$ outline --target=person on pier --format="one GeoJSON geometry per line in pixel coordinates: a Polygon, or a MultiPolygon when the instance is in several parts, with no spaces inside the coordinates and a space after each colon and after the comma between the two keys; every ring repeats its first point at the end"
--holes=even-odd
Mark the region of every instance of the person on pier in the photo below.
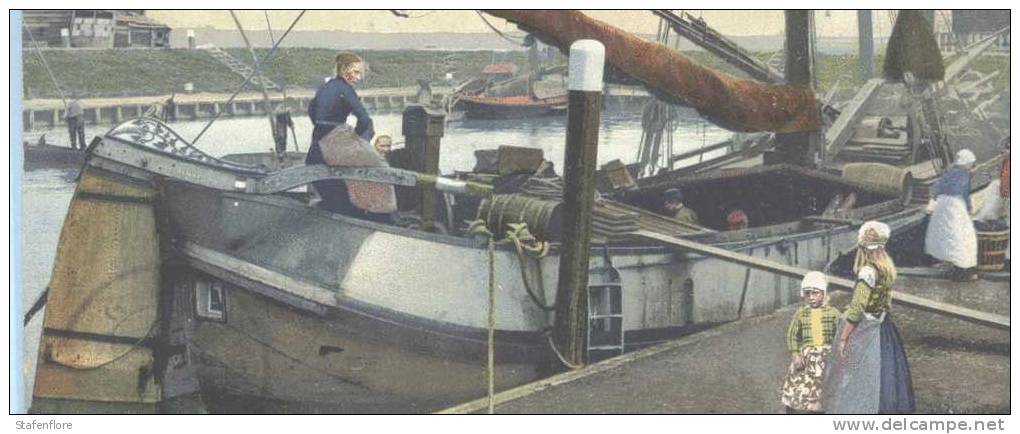
{"type": "Polygon", "coordinates": [[[682,222],[695,225],[699,225],[699,220],[695,211],[685,206],[683,202],[683,193],[678,189],[668,189],[663,193],[664,205],[665,209],[671,214],[673,218],[682,222]]]}
{"type": "Polygon", "coordinates": [[[897,275],[895,265],[885,248],[890,235],[890,228],[881,222],[869,221],[860,227],[853,269],[857,276],[852,298],[838,327],[838,337],[826,367],[823,384],[822,401],[825,412],[829,414],[886,414],[911,413],[916,409],[910,370],[900,334],[893,322],[890,312],[893,286],[897,275]]]}
{"type": "MultiPolygon", "coordinates": [[[[361,57],[351,52],[343,52],[336,56],[335,61],[336,76],[328,80],[317,92],[309,104],[308,114],[313,124],[311,144],[305,160],[306,165],[326,163],[319,141],[340,125],[346,125],[347,118],[353,113],[357,121],[353,132],[366,141],[371,141],[375,134],[373,122],[353,86],[363,78],[365,63],[361,57]]],[[[332,212],[381,221],[385,216],[375,216],[360,209],[352,204],[347,186],[343,180],[323,180],[312,183],[322,200],[318,206],[332,212]]]]}
{"type": "Polygon", "coordinates": [[[66,105],[65,114],[66,121],[70,138],[70,147],[73,149],[85,150],[87,145],[85,140],[84,129],[84,110],[81,102],[76,97],[72,96],[66,105]]]}
{"type": "Polygon", "coordinates": [[[787,332],[787,347],[791,355],[791,360],[782,389],[782,401],[788,414],[818,414],[822,412],[821,398],[822,382],[825,365],[833,343],[840,314],[838,310],[828,305],[827,289],[828,283],[826,276],[822,272],[813,271],[806,274],[801,283],[801,292],[804,304],[793,316],[787,332]]]}
{"type": "Polygon", "coordinates": [[[971,216],[972,207],[970,199],[971,187],[971,169],[976,159],[970,150],[964,149],[957,152],[955,164],[944,172],[934,185],[932,191],[935,204],[928,224],[925,241],[925,252],[938,260],[952,264],[952,277],[957,280],[972,280],[978,278],[975,269],[977,262],[977,238],[971,216]]]}

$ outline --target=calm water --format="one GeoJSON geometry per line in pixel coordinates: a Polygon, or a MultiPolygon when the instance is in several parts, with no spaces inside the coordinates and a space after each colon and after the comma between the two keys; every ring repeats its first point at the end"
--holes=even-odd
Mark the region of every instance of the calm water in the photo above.
{"type": "MultiPolygon", "coordinates": [[[[48,284],[60,231],[75,185],[76,169],[41,169],[24,172],[22,195],[22,302],[27,310],[48,284]]],[[[562,170],[566,117],[500,121],[482,120],[454,121],[448,124],[442,142],[441,171],[448,174],[456,170],[469,171],[475,164],[474,151],[509,145],[543,149],[546,158],[554,163],[558,171],[562,170]]],[[[196,144],[199,149],[214,156],[236,153],[269,151],[273,146],[267,118],[243,118],[216,121],[196,144]]],[[[628,164],[636,159],[642,132],[640,114],[603,113],[598,159],[601,164],[617,158],[628,164]]],[[[678,153],[729,138],[728,132],[702,122],[693,113],[680,119],[679,126],[674,136],[674,151],[678,153]]],[[[30,401],[36,355],[43,314],[41,310],[27,327],[23,370],[26,383],[25,402],[30,401]]],[[[400,113],[373,115],[377,134],[390,134],[398,144],[402,142],[400,113]]],[[[66,145],[68,141],[66,129],[60,127],[26,133],[25,139],[34,141],[44,134],[50,144],[66,145]]],[[[190,142],[208,121],[173,122],[172,128],[190,142]]],[[[301,151],[306,150],[311,127],[307,117],[294,119],[301,151]]],[[[86,127],[86,138],[105,133],[110,126],[86,127]]]]}

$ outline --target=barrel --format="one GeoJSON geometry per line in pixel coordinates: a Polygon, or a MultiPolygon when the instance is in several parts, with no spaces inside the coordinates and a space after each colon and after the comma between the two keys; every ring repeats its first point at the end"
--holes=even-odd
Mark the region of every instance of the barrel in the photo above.
{"type": "Polygon", "coordinates": [[[544,241],[559,241],[561,230],[561,201],[543,199],[520,194],[497,194],[483,200],[479,206],[477,218],[485,221],[488,228],[497,238],[503,238],[511,223],[527,223],[529,231],[537,238],[544,241]]]}
{"type": "Polygon", "coordinates": [[[1009,229],[997,231],[977,231],[978,249],[978,263],[977,268],[981,271],[1000,271],[1004,266],[1005,254],[1009,247],[1009,229]]]}

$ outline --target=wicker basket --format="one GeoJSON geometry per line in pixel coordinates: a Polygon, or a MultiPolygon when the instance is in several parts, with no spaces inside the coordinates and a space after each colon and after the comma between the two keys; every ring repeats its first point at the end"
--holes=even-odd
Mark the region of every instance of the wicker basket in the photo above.
{"type": "Polygon", "coordinates": [[[978,251],[978,263],[977,268],[981,271],[1000,271],[1004,266],[1005,254],[1009,248],[1009,229],[999,231],[977,231],[978,251]]]}

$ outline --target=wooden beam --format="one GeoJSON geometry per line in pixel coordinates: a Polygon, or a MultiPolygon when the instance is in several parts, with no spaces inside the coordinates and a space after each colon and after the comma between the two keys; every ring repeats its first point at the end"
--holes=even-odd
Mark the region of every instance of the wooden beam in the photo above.
{"type": "MultiPolygon", "coordinates": [[[[732,262],[788,277],[801,278],[810,270],[779,263],[716,247],[652,232],[641,230],[633,233],[633,235],[660,242],[692,252],[707,256],[732,262]]],[[[918,296],[898,291],[893,293],[893,301],[900,305],[948,316],[977,324],[1005,330],[1010,330],[1010,317],[985,312],[930,300],[918,296]]],[[[855,282],[847,279],[832,276],[828,276],[830,287],[848,292],[853,290],[855,282]]]]}

